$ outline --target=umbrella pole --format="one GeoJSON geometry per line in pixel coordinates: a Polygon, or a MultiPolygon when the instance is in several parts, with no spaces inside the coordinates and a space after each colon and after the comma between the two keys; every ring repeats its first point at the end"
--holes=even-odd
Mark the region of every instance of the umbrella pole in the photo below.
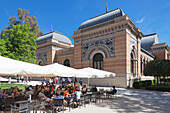
{"type": "Polygon", "coordinates": [[[60,78],[59,76],[58,79],[58,85],[59,87],[60,78]]]}
{"type": "Polygon", "coordinates": [[[26,87],[28,86],[28,77],[27,75],[26,87]]]}
{"type": "Polygon", "coordinates": [[[0,89],[1,87],[1,75],[0,77],[0,89]]]}
{"type": "Polygon", "coordinates": [[[55,77],[55,94],[56,92],[56,75],[55,77]]]}
{"type": "Polygon", "coordinates": [[[89,76],[88,78],[88,88],[89,86],[89,76]]]}

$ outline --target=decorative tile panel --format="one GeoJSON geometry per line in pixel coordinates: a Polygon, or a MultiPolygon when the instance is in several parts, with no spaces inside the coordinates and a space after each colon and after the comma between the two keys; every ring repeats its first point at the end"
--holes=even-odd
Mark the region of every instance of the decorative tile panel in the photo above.
{"type": "Polygon", "coordinates": [[[41,59],[44,63],[45,64],[47,64],[47,52],[43,52],[36,54],[36,57],[41,59]]]}
{"type": "Polygon", "coordinates": [[[82,60],[87,60],[86,57],[87,53],[88,55],[89,50],[90,52],[87,58],[89,59],[89,55],[94,51],[95,51],[95,48],[92,47],[99,47],[98,49],[103,51],[104,52],[106,57],[115,57],[114,56],[115,52],[114,43],[114,38],[112,37],[109,38],[107,38],[103,39],[90,42],[86,43],[83,43],[82,46],[82,60]],[[106,51],[102,48],[101,47],[107,48],[106,49],[109,54],[109,56],[107,56],[107,55],[106,51]],[[93,48],[92,50],[90,49],[93,48]]]}

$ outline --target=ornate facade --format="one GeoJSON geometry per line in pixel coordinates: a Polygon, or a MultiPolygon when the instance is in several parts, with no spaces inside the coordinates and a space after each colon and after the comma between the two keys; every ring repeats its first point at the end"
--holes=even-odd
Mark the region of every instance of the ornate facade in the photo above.
{"type": "Polygon", "coordinates": [[[79,26],[78,30],[74,31],[74,34],[71,36],[74,40],[74,44],[73,46],[69,38],[60,33],[56,32],[52,32],[44,35],[38,38],[37,45],[38,43],[37,57],[39,60],[40,64],[44,65],[54,63],[56,62],[62,64],[73,67],[78,69],[87,67],[91,67],[108,71],[116,73],[116,77],[112,78],[97,79],[93,79],[92,84],[110,86],[114,85],[122,87],[126,87],[130,85],[131,80],[135,78],[141,78],[143,75],[143,70],[146,63],[157,58],[165,59],[169,58],[168,50],[168,46],[164,43],[159,43],[159,38],[157,34],[143,35],[140,29],[136,27],[132,20],[120,9],[116,9],[111,11],[92,18],[84,22],[79,26]]]}

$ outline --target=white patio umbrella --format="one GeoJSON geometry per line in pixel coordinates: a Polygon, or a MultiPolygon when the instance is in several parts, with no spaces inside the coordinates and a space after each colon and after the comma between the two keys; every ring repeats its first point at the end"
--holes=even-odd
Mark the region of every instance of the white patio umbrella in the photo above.
{"type": "Polygon", "coordinates": [[[55,63],[53,64],[52,64],[44,66],[43,67],[51,72],[55,75],[61,77],[76,77],[76,73],[78,70],[73,68],[62,65],[62,64],[55,63]]]}
{"type": "Polygon", "coordinates": [[[110,77],[114,77],[115,75],[115,73],[110,72],[97,69],[95,69],[90,67],[86,67],[88,68],[79,69],[79,71],[78,69],[79,73],[87,73],[87,75],[85,76],[78,76],[76,77],[83,78],[88,78],[88,87],[89,85],[89,78],[101,78],[110,77]]]}
{"type": "Polygon", "coordinates": [[[12,59],[0,56],[0,75],[10,75],[8,76],[15,75],[35,77],[42,77],[49,76],[47,77],[54,76],[52,73],[47,70],[43,70],[45,69],[43,67],[38,65],[25,62],[19,61],[12,59]]]}

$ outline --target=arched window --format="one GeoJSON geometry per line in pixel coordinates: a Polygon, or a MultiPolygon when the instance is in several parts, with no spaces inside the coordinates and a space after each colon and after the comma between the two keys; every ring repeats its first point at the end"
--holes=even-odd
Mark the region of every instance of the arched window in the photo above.
{"type": "Polygon", "coordinates": [[[143,73],[143,62],[141,57],[141,73],[143,73]]]}
{"type": "Polygon", "coordinates": [[[39,62],[40,67],[41,66],[45,65],[44,64],[44,63],[41,59],[39,62]]]}
{"type": "Polygon", "coordinates": [[[143,68],[145,68],[146,62],[144,58],[143,63],[143,68]]]}
{"type": "Polygon", "coordinates": [[[133,57],[133,53],[131,53],[131,73],[133,73],[134,64],[133,63],[133,59],[134,61],[133,57]]]}
{"type": "Polygon", "coordinates": [[[103,70],[103,55],[100,53],[98,53],[94,55],[93,60],[93,68],[103,70]]]}
{"type": "Polygon", "coordinates": [[[70,67],[70,61],[71,60],[67,59],[65,60],[63,65],[66,66],[70,67]]]}

